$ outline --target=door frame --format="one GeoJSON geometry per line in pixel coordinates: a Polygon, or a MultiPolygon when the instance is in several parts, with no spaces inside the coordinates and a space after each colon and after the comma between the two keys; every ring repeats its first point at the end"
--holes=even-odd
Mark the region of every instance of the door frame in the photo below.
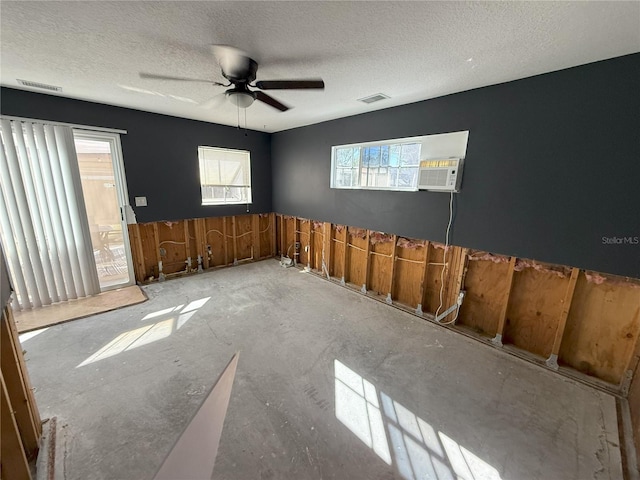
{"type": "Polygon", "coordinates": [[[128,217],[127,212],[131,210],[126,179],[120,135],[119,133],[79,128],[73,128],[74,139],[79,138],[90,140],[106,141],[110,144],[117,198],[121,216],[122,234],[129,275],[129,281],[127,282],[103,288],[100,288],[101,292],[113,290],[129,286],[136,284],[132,254],[127,221],[128,217]]]}

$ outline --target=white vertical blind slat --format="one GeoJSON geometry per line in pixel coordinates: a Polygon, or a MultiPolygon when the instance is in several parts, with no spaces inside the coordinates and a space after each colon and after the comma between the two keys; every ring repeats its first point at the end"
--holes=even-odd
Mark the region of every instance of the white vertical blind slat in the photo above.
{"type": "Polygon", "coordinates": [[[65,185],[61,169],[61,161],[56,138],[53,126],[45,125],[44,130],[50,161],[50,165],[53,176],[57,201],[59,208],[66,247],[70,264],[73,275],[76,292],[79,297],[87,296],[82,279],[82,272],[72,225],[70,206],[67,201],[65,188],[72,188],[72,185],[65,185]]]}
{"type": "Polygon", "coordinates": [[[85,240],[90,239],[90,234],[79,169],[72,130],[68,127],[53,126],[59,153],[61,172],[65,186],[65,191],[74,238],[85,292],[91,294],[100,292],[100,286],[91,243],[85,240]]]}
{"type": "Polygon", "coordinates": [[[30,304],[35,307],[43,306],[38,294],[37,296],[38,289],[33,267],[29,253],[29,248],[27,236],[21,220],[16,193],[13,185],[6,153],[13,147],[13,142],[9,140],[11,136],[11,130],[5,137],[3,143],[5,148],[0,153],[0,176],[6,209],[12,231],[16,233],[16,244],[19,263],[23,268],[23,273],[28,292],[32,293],[28,299],[30,304]],[[32,294],[36,291],[36,295],[32,294]]]}
{"type": "Polygon", "coordinates": [[[41,289],[39,292],[43,304],[46,305],[59,301],[51,263],[47,249],[47,245],[40,208],[39,207],[34,181],[34,177],[23,135],[15,135],[15,144],[17,151],[16,165],[21,171],[26,203],[31,216],[31,224],[33,228],[37,248],[33,249],[33,254],[38,256],[40,261],[40,270],[36,270],[36,279],[40,276],[45,277],[37,283],[41,289]],[[43,280],[46,283],[44,288],[40,287],[43,280]],[[19,162],[18,158],[22,158],[23,162],[19,162]]]}
{"type": "Polygon", "coordinates": [[[53,272],[55,291],[59,301],[67,301],[68,299],[59,251],[51,215],[44,178],[43,169],[37,149],[33,131],[33,126],[29,123],[25,123],[24,130],[26,145],[30,153],[29,160],[35,186],[39,212],[41,216],[42,225],[44,230],[46,242],[40,245],[41,252],[49,258],[53,272]]]}
{"type": "Polygon", "coordinates": [[[74,280],[74,274],[72,270],[70,256],[63,226],[61,207],[58,202],[55,181],[51,166],[51,163],[45,137],[44,126],[41,124],[26,124],[27,130],[32,132],[36,146],[43,176],[47,199],[47,207],[50,213],[54,230],[54,235],[56,246],[56,251],[60,259],[64,281],[68,299],[74,299],[78,298],[78,294],[74,280]]]}
{"type": "Polygon", "coordinates": [[[2,142],[0,153],[0,183],[2,190],[0,197],[0,217],[1,237],[17,296],[19,307],[23,309],[50,303],[100,293],[100,288],[82,191],[81,180],[72,130],[68,127],[1,119],[2,142]]]}
{"type": "Polygon", "coordinates": [[[7,265],[8,265],[13,285],[16,290],[21,308],[30,308],[32,305],[29,296],[25,278],[20,264],[18,250],[16,243],[12,234],[12,230],[8,213],[8,209],[4,199],[4,195],[0,194],[0,227],[1,237],[6,256],[7,265]]]}

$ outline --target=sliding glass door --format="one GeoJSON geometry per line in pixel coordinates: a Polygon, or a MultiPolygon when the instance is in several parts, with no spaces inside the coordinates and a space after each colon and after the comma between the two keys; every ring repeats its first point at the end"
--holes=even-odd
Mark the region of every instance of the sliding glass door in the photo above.
{"type": "Polygon", "coordinates": [[[82,186],[93,250],[101,291],[133,284],[134,278],[125,212],[125,207],[128,203],[128,198],[123,168],[119,135],[109,133],[74,130],[74,137],[82,186]]]}

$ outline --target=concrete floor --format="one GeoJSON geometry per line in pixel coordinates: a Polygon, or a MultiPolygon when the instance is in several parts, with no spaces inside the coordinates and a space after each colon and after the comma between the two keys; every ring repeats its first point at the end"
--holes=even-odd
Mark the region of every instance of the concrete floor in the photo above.
{"type": "Polygon", "coordinates": [[[59,429],[58,454],[63,460],[57,479],[150,479],[233,352],[240,351],[240,360],[213,477],[217,479],[514,479],[622,479],[615,400],[610,396],[316,277],[269,260],[146,286],[149,302],[57,326],[22,341],[42,418],[57,416],[59,429]]]}

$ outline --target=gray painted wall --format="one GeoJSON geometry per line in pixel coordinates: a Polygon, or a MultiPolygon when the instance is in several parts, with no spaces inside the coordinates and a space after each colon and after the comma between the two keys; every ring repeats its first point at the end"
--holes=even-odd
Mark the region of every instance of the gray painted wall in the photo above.
{"type": "Polygon", "coordinates": [[[363,227],[418,238],[444,242],[448,213],[449,194],[425,192],[354,191],[330,189],[330,152],[333,145],[465,130],[470,130],[462,190],[455,198],[455,219],[450,242],[457,245],[626,276],[640,277],[640,244],[603,244],[603,237],[640,237],[640,53],[543,75],[278,133],[272,138],[273,208],[280,213],[363,227]]]}
{"type": "Polygon", "coordinates": [[[125,168],[131,204],[135,210],[138,222],[232,215],[246,213],[246,205],[224,206],[202,206],[201,201],[197,147],[201,145],[251,150],[252,195],[253,203],[249,207],[251,213],[272,212],[270,134],[253,131],[247,132],[231,127],[54,96],[6,88],[1,88],[1,114],[7,115],[128,130],[127,134],[121,136],[125,168]],[[134,196],[147,196],[148,207],[135,207],[134,196]]]}

